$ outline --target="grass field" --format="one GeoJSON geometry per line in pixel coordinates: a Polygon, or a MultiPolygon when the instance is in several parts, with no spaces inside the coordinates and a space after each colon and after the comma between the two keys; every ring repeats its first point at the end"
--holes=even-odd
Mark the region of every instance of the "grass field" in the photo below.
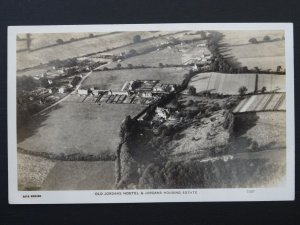
{"type": "Polygon", "coordinates": [[[41,190],[107,190],[112,189],[115,181],[114,174],[114,161],[98,161],[94,162],[80,161],[74,161],[70,162],[64,161],[58,161],[49,173],[46,178],[41,187],[41,190]]]}
{"type": "Polygon", "coordinates": [[[241,64],[241,66],[246,66],[250,69],[257,67],[263,70],[269,70],[276,71],[277,66],[281,66],[285,69],[285,45],[284,40],[280,40],[284,35],[284,31],[220,31],[225,35],[221,43],[226,45],[225,47],[221,47],[221,52],[223,52],[224,57],[233,57],[233,59],[241,64]],[[258,39],[256,40],[261,43],[255,44],[251,44],[248,42],[251,37],[258,39]],[[271,38],[272,42],[262,42],[265,35],[267,35],[271,38]]]}
{"type": "Polygon", "coordinates": [[[70,103],[61,103],[58,108],[36,118],[30,122],[30,126],[22,129],[18,129],[18,147],[33,152],[42,152],[51,153],[59,156],[60,154],[69,155],[77,154],[98,156],[102,154],[109,154],[114,157],[116,148],[119,142],[119,129],[122,121],[126,115],[135,115],[143,109],[142,105],[128,104],[103,104],[100,106],[96,104],[70,103]]]}
{"type": "Polygon", "coordinates": [[[223,43],[226,43],[230,45],[237,45],[246,44],[250,43],[248,42],[250,38],[255,38],[259,41],[263,41],[264,36],[269,35],[272,40],[277,39],[281,39],[284,35],[284,31],[280,30],[232,30],[224,30],[220,31],[224,36],[222,40],[223,43]]]}
{"type": "Polygon", "coordinates": [[[82,86],[83,88],[92,87],[103,89],[120,90],[126,81],[139,79],[142,80],[161,80],[162,83],[174,84],[180,84],[184,78],[184,74],[187,73],[187,70],[182,68],[148,68],[146,69],[128,69],[108,71],[104,71],[94,72],[83,82],[82,86]]]}
{"type": "Polygon", "coordinates": [[[238,153],[239,153],[238,157],[249,158],[262,158],[275,161],[285,161],[286,139],[286,112],[261,112],[259,113],[254,113],[246,115],[242,114],[236,116],[235,123],[235,135],[234,146],[238,153]],[[256,152],[249,153],[248,148],[252,141],[256,141],[258,144],[258,148],[256,152]]]}
{"type": "MultiPolygon", "coordinates": [[[[235,95],[239,94],[238,90],[241,86],[245,86],[248,90],[248,92],[254,92],[255,86],[255,74],[226,74],[211,72],[207,73],[202,73],[198,74],[192,78],[189,84],[196,88],[197,92],[208,91],[215,93],[235,95]]],[[[259,74],[258,81],[258,90],[260,90],[264,85],[267,89],[267,91],[274,91],[285,92],[285,75],[259,74]]]]}
{"type": "MultiPolygon", "coordinates": [[[[123,32],[121,33],[116,33],[109,35],[86,39],[65,44],[54,46],[47,48],[35,51],[30,52],[26,51],[17,53],[17,69],[27,68],[38,65],[41,63],[46,63],[51,60],[58,59],[65,59],[79,56],[99,51],[107,50],[105,49],[109,48],[113,48],[129,44],[133,42],[133,37],[138,34],[143,38],[152,37],[154,34],[150,32],[123,32]]],[[[39,34],[42,35],[41,39],[46,41],[50,39],[51,40],[55,40],[61,34],[39,34]],[[53,37],[50,36],[53,35],[53,37]]],[[[71,34],[64,34],[69,35],[68,38],[73,36],[71,34]]],[[[88,36],[87,32],[85,35],[88,36]]]]}
{"type": "MultiPolygon", "coordinates": [[[[159,63],[172,65],[182,65],[183,61],[182,60],[182,53],[180,52],[175,48],[169,49],[167,48],[159,51],[155,51],[145,54],[143,54],[132,57],[127,58],[120,63],[123,67],[127,67],[129,63],[130,64],[134,65],[132,66],[136,66],[143,65],[152,67],[158,67],[159,63]]],[[[119,62],[114,62],[109,64],[107,67],[110,68],[115,68],[118,63],[119,62]]]]}

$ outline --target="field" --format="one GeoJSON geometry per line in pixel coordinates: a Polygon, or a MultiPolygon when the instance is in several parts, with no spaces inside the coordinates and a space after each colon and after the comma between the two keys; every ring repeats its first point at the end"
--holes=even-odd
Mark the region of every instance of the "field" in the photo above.
{"type": "Polygon", "coordinates": [[[139,79],[142,80],[161,80],[161,83],[174,84],[180,84],[184,78],[184,74],[187,73],[187,70],[180,68],[148,68],[146,69],[127,69],[108,71],[104,71],[94,72],[83,82],[82,87],[83,88],[93,87],[101,89],[121,90],[122,87],[126,81],[135,80],[139,79]]]}
{"type": "Polygon", "coordinates": [[[18,153],[17,160],[18,158],[18,189],[21,190],[90,190],[103,190],[112,189],[114,182],[114,161],[98,161],[94,162],[86,161],[65,161],[51,160],[36,156],[26,154],[18,153]]]}
{"type": "Polygon", "coordinates": [[[60,154],[69,156],[76,154],[87,156],[91,155],[98,156],[102,154],[114,156],[119,140],[119,129],[122,121],[126,115],[135,115],[143,109],[142,105],[126,104],[103,104],[100,106],[96,104],[72,103],[60,103],[57,108],[49,112],[39,116],[31,121],[30,126],[18,130],[18,147],[25,150],[38,153],[44,152],[60,156],[60,154]]]}
{"type": "MultiPolygon", "coordinates": [[[[126,67],[129,65],[127,64],[132,64],[134,66],[142,65],[149,66],[158,67],[159,63],[173,65],[181,65],[183,64],[182,57],[182,53],[177,50],[176,48],[171,48],[173,49],[166,48],[166,49],[155,51],[145,54],[138,55],[133,57],[130,57],[124,60],[120,63],[122,67],[126,67]]],[[[111,68],[115,68],[118,63],[117,62],[113,62],[106,67],[111,68]]]]}
{"type": "Polygon", "coordinates": [[[286,98],[285,93],[278,93],[274,94],[270,94],[252,95],[242,100],[239,104],[233,111],[234,112],[245,112],[262,111],[283,110],[287,109],[286,108],[285,101],[286,98]]]}
{"type": "Polygon", "coordinates": [[[41,185],[41,190],[107,190],[112,189],[115,181],[114,174],[114,161],[98,161],[94,162],[82,161],[74,161],[70,162],[66,161],[59,161],[53,168],[49,173],[42,186],[41,185]]]}
{"type": "Polygon", "coordinates": [[[249,44],[249,42],[248,42],[250,38],[256,38],[258,42],[259,41],[263,41],[264,36],[269,35],[272,40],[277,39],[281,39],[284,35],[284,31],[278,30],[243,30],[245,31],[240,30],[236,31],[232,30],[224,30],[220,31],[224,36],[222,40],[223,43],[226,43],[230,45],[238,45],[249,44]]]}
{"type": "Polygon", "coordinates": [[[17,154],[18,172],[18,186],[20,190],[35,190],[39,189],[42,185],[47,176],[51,169],[55,166],[56,162],[52,160],[44,159],[46,158],[19,153],[17,154]]]}
{"type": "Polygon", "coordinates": [[[252,113],[247,115],[243,114],[237,115],[235,118],[235,134],[234,147],[240,152],[237,157],[248,158],[262,158],[275,161],[285,161],[286,137],[286,112],[260,112],[258,113],[252,113]],[[258,149],[250,154],[248,150],[253,140],[258,143],[258,149]]]}
{"type": "Polygon", "coordinates": [[[283,67],[281,68],[285,68],[285,43],[281,39],[285,34],[281,31],[221,31],[224,35],[222,42],[226,46],[221,48],[221,52],[223,51],[224,57],[233,57],[234,60],[241,64],[241,66],[247,66],[249,70],[257,67],[262,70],[267,70],[276,71],[278,65],[283,67]],[[257,44],[251,44],[248,42],[250,38],[256,38],[259,43],[257,44]],[[272,42],[262,42],[265,35],[267,35],[271,38],[272,42]]]}
{"type": "MultiPolygon", "coordinates": [[[[254,92],[255,86],[255,74],[226,74],[211,72],[213,73],[202,73],[198,74],[192,78],[189,84],[196,88],[197,92],[210,91],[214,93],[218,93],[232,95],[236,95],[240,93],[238,91],[241,86],[245,86],[248,90],[248,92],[254,92]]],[[[259,91],[264,85],[268,91],[274,91],[285,92],[285,75],[259,74],[258,77],[258,89],[259,91]]]]}
{"type": "MultiPolygon", "coordinates": [[[[82,40],[60,45],[50,47],[35,51],[30,52],[26,51],[17,53],[17,69],[21,69],[30,67],[38,65],[41,63],[46,63],[51,60],[58,59],[64,59],[81,56],[87,54],[105,50],[108,48],[113,48],[128,44],[133,43],[133,37],[138,34],[143,38],[152,37],[154,34],[150,32],[124,32],[122,33],[116,33],[109,35],[96,37],[82,40]]],[[[45,35],[44,39],[51,39],[51,34],[40,34],[45,35]]],[[[56,36],[52,39],[56,40],[57,34],[53,34],[56,36]]]]}

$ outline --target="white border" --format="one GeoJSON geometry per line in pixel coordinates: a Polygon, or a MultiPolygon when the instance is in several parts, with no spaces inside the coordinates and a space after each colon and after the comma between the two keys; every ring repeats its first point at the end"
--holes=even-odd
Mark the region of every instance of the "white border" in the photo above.
{"type": "MultiPolygon", "coordinates": [[[[40,26],[8,26],[8,82],[7,87],[8,93],[7,97],[8,107],[8,164],[9,204],[46,204],[69,203],[127,203],[150,202],[200,202],[215,201],[219,202],[226,201],[273,201],[294,200],[295,196],[295,161],[294,106],[294,77],[293,34],[293,23],[193,23],[189,24],[141,24],[119,25],[96,25],[40,26]],[[17,155],[16,124],[16,35],[19,33],[57,33],[80,32],[101,32],[124,31],[150,31],[153,30],[247,30],[285,30],[286,64],[286,90],[287,100],[286,104],[287,140],[286,186],[279,188],[233,189],[177,189],[173,191],[181,191],[181,194],[148,194],[150,195],[140,194],[151,190],[138,190],[80,191],[18,191],[17,178],[17,155]],[[23,198],[22,195],[41,195],[41,198],[23,198]],[[112,192],[118,192],[123,195],[101,195],[101,193],[110,193],[112,192]],[[198,194],[183,194],[182,191],[196,191],[198,194]],[[131,195],[125,193],[135,192],[139,195],[131,195]]],[[[152,190],[163,192],[172,190],[152,190]]]]}

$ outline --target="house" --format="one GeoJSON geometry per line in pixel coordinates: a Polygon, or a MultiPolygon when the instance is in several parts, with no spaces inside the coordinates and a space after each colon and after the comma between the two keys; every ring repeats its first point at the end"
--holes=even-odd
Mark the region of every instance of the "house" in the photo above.
{"type": "Polygon", "coordinates": [[[152,98],[152,92],[142,92],[141,96],[145,98],[152,98]]]}
{"type": "Polygon", "coordinates": [[[66,90],[65,87],[60,87],[58,90],[59,93],[65,93],[66,90]]]}
{"type": "Polygon", "coordinates": [[[206,47],[208,45],[205,43],[201,43],[196,46],[198,47],[206,47]]]}
{"type": "Polygon", "coordinates": [[[108,93],[108,95],[124,95],[128,96],[130,94],[126,91],[115,91],[109,90],[108,93]]]}
{"type": "Polygon", "coordinates": [[[152,91],[155,92],[163,92],[164,91],[163,86],[161,83],[157,83],[153,88],[152,91]]]}
{"type": "Polygon", "coordinates": [[[83,95],[87,95],[88,94],[88,90],[86,89],[78,89],[77,93],[78,91],[78,94],[83,95]]]}

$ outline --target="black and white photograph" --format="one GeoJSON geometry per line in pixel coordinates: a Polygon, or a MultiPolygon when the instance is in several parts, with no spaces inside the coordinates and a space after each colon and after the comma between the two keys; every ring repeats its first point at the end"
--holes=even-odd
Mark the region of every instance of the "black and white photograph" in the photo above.
{"type": "Polygon", "coordinates": [[[146,202],[190,201],[289,200],[294,197],[294,128],[293,37],[292,24],[148,24],[144,25],[122,25],[9,27],[9,45],[8,51],[10,88],[9,117],[9,181],[10,202],[15,203],[146,202]]]}

